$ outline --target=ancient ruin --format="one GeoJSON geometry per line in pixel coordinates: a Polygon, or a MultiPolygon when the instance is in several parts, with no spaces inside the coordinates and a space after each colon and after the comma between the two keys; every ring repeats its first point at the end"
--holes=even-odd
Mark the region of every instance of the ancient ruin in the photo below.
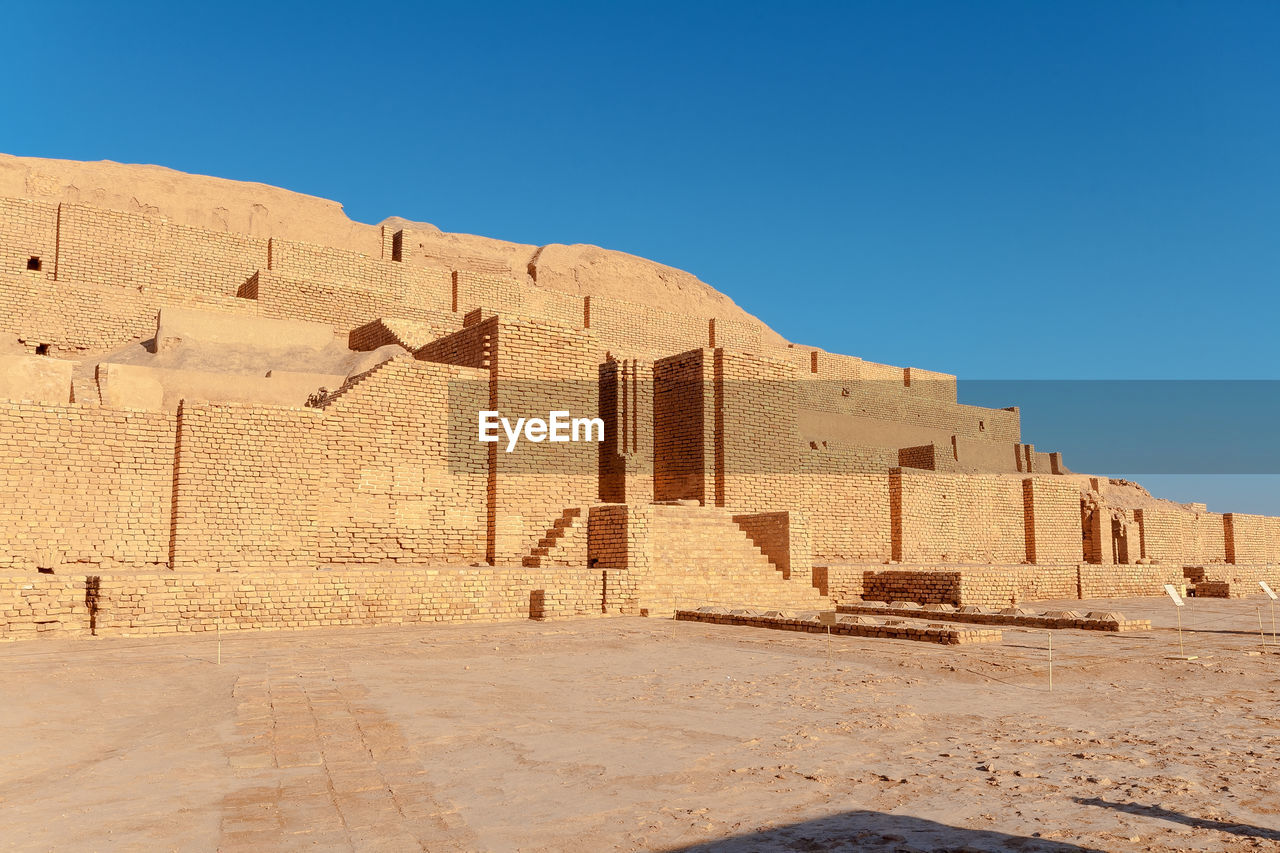
{"type": "Polygon", "coordinates": [[[0,639],[83,633],[134,635],[196,631],[627,614],[669,617],[679,609],[831,610],[870,602],[1009,607],[1022,600],[1158,595],[1167,582],[1221,597],[1264,579],[1279,587],[1280,518],[1224,513],[1154,499],[1135,485],[1070,471],[1059,454],[1038,449],[1021,434],[1018,408],[986,409],[958,402],[955,376],[792,344],[691,275],[623,254],[582,246],[519,246],[394,219],[373,227],[350,222],[337,204],[276,189],[141,167],[1,158],[0,171],[0,525],[0,639]],[[604,421],[604,441],[481,442],[476,433],[481,410],[528,418],[559,411],[604,421]]]}

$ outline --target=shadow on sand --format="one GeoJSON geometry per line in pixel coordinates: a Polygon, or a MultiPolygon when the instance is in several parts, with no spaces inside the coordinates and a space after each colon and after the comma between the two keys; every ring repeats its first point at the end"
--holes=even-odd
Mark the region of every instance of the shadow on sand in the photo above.
{"type": "Polygon", "coordinates": [[[1198,829],[1211,830],[1243,837],[1275,841],[1280,841],[1280,830],[1210,819],[1194,817],[1160,807],[1127,802],[1114,802],[1096,798],[1074,798],[1077,803],[1121,811],[1131,814],[1179,823],[1198,829]]]}
{"type": "Polygon", "coordinates": [[[1019,853],[1105,853],[1100,849],[1044,839],[1011,835],[999,832],[961,828],[907,815],[897,815],[865,810],[856,810],[832,816],[680,848],[668,848],[671,853],[747,853],[751,851],[812,851],[816,853],[831,851],[867,851],[881,853],[904,851],[940,853],[1015,851],[1019,853]]]}

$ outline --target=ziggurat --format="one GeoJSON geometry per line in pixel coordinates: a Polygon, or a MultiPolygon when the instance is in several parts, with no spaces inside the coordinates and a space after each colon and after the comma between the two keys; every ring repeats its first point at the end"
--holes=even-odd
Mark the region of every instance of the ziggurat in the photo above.
{"type": "Polygon", "coordinates": [[[1165,582],[1220,596],[1280,576],[1280,520],[1154,500],[1132,484],[1069,472],[1060,456],[1022,442],[1018,411],[959,404],[955,376],[789,344],[730,304],[718,317],[549,286],[556,269],[438,251],[440,241],[407,225],[361,226],[377,237],[360,250],[229,226],[219,230],[34,192],[0,204],[0,536],[0,639],[73,633],[137,634],[328,625],[671,613],[704,605],[816,610],[870,600],[1002,607],[1037,598],[1159,595],[1165,582]],[[606,422],[604,443],[522,444],[513,452],[476,440],[476,416],[484,408],[524,417],[561,409],[606,422]]]}

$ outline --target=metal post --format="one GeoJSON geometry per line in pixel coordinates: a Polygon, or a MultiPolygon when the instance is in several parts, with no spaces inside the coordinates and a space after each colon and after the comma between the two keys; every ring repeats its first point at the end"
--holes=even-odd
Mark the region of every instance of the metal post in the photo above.
{"type": "Polygon", "coordinates": [[[1052,636],[1051,631],[1048,635],[1049,672],[1049,691],[1052,692],[1053,688],[1053,659],[1052,636]]]}

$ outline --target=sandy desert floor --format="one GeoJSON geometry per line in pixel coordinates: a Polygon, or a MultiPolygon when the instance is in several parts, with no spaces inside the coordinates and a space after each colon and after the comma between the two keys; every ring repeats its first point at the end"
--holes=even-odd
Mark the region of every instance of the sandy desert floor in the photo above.
{"type": "Polygon", "coordinates": [[[1048,691],[1047,633],[1006,629],[1002,644],[950,647],[901,641],[832,638],[786,632],[638,618],[224,635],[220,662],[212,635],[150,640],[86,639],[0,645],[0,848],[18,850],[621,850],[1094,851],[1280,850],[1278,646],[1262,646],[1257,608],[1269,632],[1271,619],[1261,600],[1191,600],[1183,616],[1190,662],[1178,660],[1173,608],[1166,599],[1062,603],[1073,609],[1116,609],[1157,623],[1150,633],[1054,632],[1054,690],[1048,691]]]}

